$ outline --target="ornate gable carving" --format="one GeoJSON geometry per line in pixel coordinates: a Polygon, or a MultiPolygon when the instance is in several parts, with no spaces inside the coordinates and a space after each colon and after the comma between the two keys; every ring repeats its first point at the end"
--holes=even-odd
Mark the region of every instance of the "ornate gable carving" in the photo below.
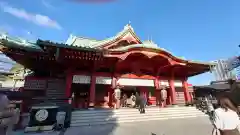
{"type": "Polygon", "coordinates": [[[109,42],[104,45],[102,45],[102,48],[107,49],[116,49],[120,47],[123,47],[129,45],[136,44],[140,44],[141,42],[140,40],[135,33],[132,27],[128,24],[127,24],[122,31],[118,33],[115,37],[115,40],[112,40],[112,42],[109,42]]]}

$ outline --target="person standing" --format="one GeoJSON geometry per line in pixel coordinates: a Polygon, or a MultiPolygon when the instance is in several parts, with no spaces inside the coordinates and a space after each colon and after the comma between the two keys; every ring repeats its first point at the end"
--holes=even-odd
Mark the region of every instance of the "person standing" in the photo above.
{"type": "Polygon", "coordinates": [[[140,113],[145,113],[145,104],[144,95],[142,93],[139,100],[139,109],[140,113]]]}
{"type": "Polygon", "coordinates": [[[132,102],[131,106],[134,108],[136,104],[136,96],[132,93],[131,97],[130,97],[132,102]]]}
{"type": "Polygon", "coordinates": [[[224,95],[220,97],[218,97],[218,100],[219,108],[215,109],[212,113],[212,117],[211,120],[214,127],[213,133],[211,134],[215,134],[219,133],[221,135],[240,135],[238,128],[239,124],[240,124],[239,117],[237,113],[238,112],[237,107],[234,106],[234,105],[228,96],[224,95]]]}
{"type": "Polygon", "coordinates": [[[167,91],[164,87],[161,91],[161,107],[165,107],[166,103],[167,95],[167,91]]]}
{"type": "Polygon", "coordinates": [[[136,108],[140,106],[140,100],[141,100],[139,95],[137,91],[136,93],[135,96],[136,94],[136,99],[135,106],[136,108]]]}
{"type": "Polygon", "coordinates": [[[114,96],[116,103],[115,104],[115,108],[118,109],[120,108],[121,92],[121,91],[119,87],[118,85],[114,91],[114,96]]]}

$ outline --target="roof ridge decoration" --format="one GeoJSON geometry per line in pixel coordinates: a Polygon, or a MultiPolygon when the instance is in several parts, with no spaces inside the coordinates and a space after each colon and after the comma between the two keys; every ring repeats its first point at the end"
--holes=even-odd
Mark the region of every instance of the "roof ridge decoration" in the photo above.
{"type": "Polygon", "coordinates": [[[67,45],[72,46],[80,47],[85,46],[83,47],[98,48],[102,48],[102,46],[104,46],[108,44],[110,44],[125,36],[127,33],[131,33],[131,35],[132,35],[140,42],[141,42],[139,38],[135,33],[134,30],[130,24],[128,24],[124,26],[123,30],[119,32],[114,36],[106,39],[100,40],[93,39],[84,37],[81,37],[75,36],[71,34],[70,35],[66,42],[67,45]]]}
{"type": "Polygon", "coordinates": [[[104,46],[112,43],[120,39],[129,33],[135,37],[133,38],[136,38],[141,44],[142,42],[139,37],[138,37],[134,31],[133,27],[129,24],[131,23],[129,23],[125,25],[123,30],[117,33],[118,34],[113,37],[109,37],[111,38],[106,39],[99,43],[92,46],[95,47],[102,48],[104,46]]]}

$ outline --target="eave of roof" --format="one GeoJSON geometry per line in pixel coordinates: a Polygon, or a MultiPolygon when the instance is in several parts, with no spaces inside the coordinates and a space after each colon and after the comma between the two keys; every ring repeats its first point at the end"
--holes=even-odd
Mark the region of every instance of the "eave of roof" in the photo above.
{"type": "Polygon", "coordinates": [[[100,52],[104,50],[89,47],[83,46],[71,46],[66,44],[60,43],[58,43],[52,42],[48,40],[42,40],[38,39],[37,41],[37,45],[48,46],[63,48],[69,49],[80,50],[88,51],[99,52],[100,52]]]}
{"type": "Polygon", "coordinates": [[[11,37],[5,34],[0,34],[0,45],[1,45],[8,48],[22,49],[26,51],[41,52],[43,52],[43,50],[41,46],[39,45],[46,46],[53,46],[63,48],[73,49],[77,50],[92,51],[97,52],[104,51],[99,49],[87,47],[81,46],[83,47],[71,46],[64,44],[60,43],[56,43],[46,40],[37,40],[37,42],[28,41],[20,38],[17,38],[11,37]]]}
{"type": "Polygon", "coordinates": [[[201,62],[192,60],[188,60],[175,56],[170,52],[163,48],[159,48],[157,45],[151,44],[132,44],[134,45],[130,45],[115,49],[111,49],[108,51],[120,51],[125,52],[130,50],[128,49],[139,48],[143,48],[152,49],[159,52],[159,51],[166,52],[170,57],[186,62],[188,64],[199,64],[209,66],[214,65],[214,63],[208,62],[201,62]]]}
{"type": "Polygon", "coordinates": [[[7,47],[21,49],[28,51],[32,51],[41,52],[43,51],[39,46],[34,43],[30,41],[25,40],[20,38],[14,38],[9,36],[5,34],[0,34],[0,45],[7,47]]]}
{"type": "Polygon", "coordinates": [[[219,90],[230,90],[230,85],[228,84],[213,84],[209,85],[199,86],[194,86],[194,88],[199,89],[206,89],[219,90]]]}

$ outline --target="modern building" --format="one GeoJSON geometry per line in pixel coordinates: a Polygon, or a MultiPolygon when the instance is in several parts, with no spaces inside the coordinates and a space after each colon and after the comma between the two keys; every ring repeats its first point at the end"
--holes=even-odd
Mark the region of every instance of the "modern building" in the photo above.
{"type": "Polygon", "coordinates": [[[215,66],[212,66],[211,71],[214,75],[215,79],[215,81],[222,81],[230,79],[237,79],[239,75],[238,76],[239,72],[239,67],[240,69],[239,64],[240,64],[239,61],[239,57],[232,57],[234,58],[226,59],[222,59],[214,61],[212,62],[215,63],[215,66]]]}
{"type": "Polygon", "coordinates": [[[116,35],[110,38],[102,40],[91,39],[83,37],[79,37],[71,35],[65,44],[48,41],[39,40],[33,43],[22,39],[14,38],[4,35],[0,36],[1,51],[9,57],[35,73],[26,77],[25,78],[24,91],[32,94],[32,97],[53,97],[58,98],[62,97],[73,98],[73,106],[76,108],[103,107],[112,107],[116,104],[116,108],[120,108],[120,102],[124,94],[129,98],[133,94],[138,93],[145,96],[148,100],[148,105],[158,106],[161,97],[160,92],[163,89],[167,89],[167,105],[186,104],[191,101],[191,92],[188,88],[188,77],[194,76],[206,72],[210,70],[211,63],[198,62],[184,59],[175,56],[171,53],[160,47],[152,41],[142,41],[136,34],[130,25],[126,25],[123,30],[116,35]],[[114,97],[120,92],[119,98],[114,97]]]}

